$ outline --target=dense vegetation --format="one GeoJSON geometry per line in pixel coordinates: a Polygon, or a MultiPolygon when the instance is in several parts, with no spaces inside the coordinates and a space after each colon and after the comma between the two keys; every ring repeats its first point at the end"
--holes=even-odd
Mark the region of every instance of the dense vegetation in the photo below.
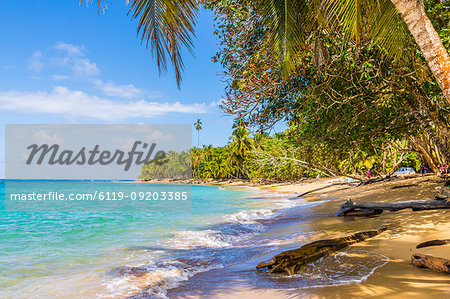
{"type": "Polygon", "coordinates": [[[400,150],[405,144],[386,145],[381,154],[375,154],[358,150],[352,150],[338,160],[325,149],[318,146],[314,148],[300,146],[290,134],[290,130],[270,136],[263,133],[258,133],[252,137],[248,129],[242,122],[236,125],[229,143],[222,147],[205,146],[201,148],[193,148],[190,153],[184,152],[180,153],[170,152],[163,163],[153,163],[142,168],[140,178],[146,180],[158,178],[170,178],[187,179],[192,172],[195,179],[234,179],[238,178],[251,179],[257,181],[275,181],[286,180],[293,181],[307,177],[343,175],[353,176],[358,175],[363,176],[370,169],[373,174],[391,173],[401,166],[410,166],[418,170],[421,162],[416,153],[409,153],[400,150]]]}
{"type": "MultiPolygon", "coordinates": [[[[402,39],[401,55],[393,59],[380,44],[362,34],[357,43],[342,36],[339,32],[323,27],[318,17],[309,19],[309,23],[296,24],[304,27],[304,50],[298,52],[290,63],[288,73],[284,60],[270,47],[271,31],[258,11],[246,0],[219,0],[210,2],[208,7],[216,12],[216,33],[221,41],[221,49],[213,59],[221,63],[225,71],[224,76],[227,82],[226,95],[222,107],[225,112],[236,117],[235,129],[228,145],[215,148],[210,146],[191,149],[193,175],[199,179],[218,178],[285,179],[295,180],[303,176],[346,174],[346,175],[365,174],[369,168],[374,173],[390,173],[400,166],[412,166],[417,170],[422,163],[430,170],[436,172],[441,164],[450,162],[450,107],[431,72],[423,55],[410,35],[402,39]],[[289,129],[285,132],[269,136],[270,129],[278,121],[288,122],[289,129]]],[[[438,0],[426,0],[425,5],[427,13],[446,48],[450,43],[450,16],[448,5],[438,0]]],[[[405,30],[400,23],[397,31],[405,30]]],[[[361,22],[370,22],[369,17],[361,22]]]]}

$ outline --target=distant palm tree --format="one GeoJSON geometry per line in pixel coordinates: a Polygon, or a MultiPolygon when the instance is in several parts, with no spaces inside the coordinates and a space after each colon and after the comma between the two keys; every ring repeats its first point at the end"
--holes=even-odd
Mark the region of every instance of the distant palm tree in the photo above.
{"type": "MultiPolygon", "coordinates": [[[[299,46],[305,46],[307,38],[304,28],[316,24],[318,28],[324,28],[331,32],[339,28],[345,36],[354,38],[357,43],[364,30],[372,39],[380,44],[390,52],[397,52],[397,57],[401,55],[402,42],[403,20],[423,54],[446,99],[450,104],[450,57],[425,11],[423,0],[263,0],[247,1],[247,5],[253,5],[253,9],[259,10],[264,23],[269,30],[270,39],[269,44],[280,56],[285,64],[286,73],[296,61],[296,55],[299,51],[299,46]]],[[[127,4],[131,3],[130,11],[133,18],[139,19],[137,32],[141,34],[141,42],[149,45],[155,55],[160,72],[167,69],[167,55],[174,68],[178,86],[181,82],[181,74],[184,68],[182,57],[182,47],[192,53],[193,46],[192,39],[200,4],[215,2],[211,0],[127,0],[127,4]]],[[[110,0],[97,0],[97,6],[104,8],[110,0]]],[[[93,0],[83,0],[89,3],[93,0]]]]}
{"type": "Polygon", "coordinates": [[[233,127],[234,129],[230,138],[231,142],[229,145],[231,152],[229,157],[231,164],[237,167],[236,177],[239,178],[247,177],[246,171],[244,166],[244,162],[246,158],[252,149],[252,140],[249,135],[249,132],[246,126],[243,122],[239,121],[240,122],[234,124],[233,127]]]}
{"type": "Polygon", "coordinates": [[[198,135],[198,146],[197,146],[199,149],[199,133],[202,128],[202,123],[200,119],[197,119],[197,120],[194,124],[196,131],[197,129],[198,135]]]}

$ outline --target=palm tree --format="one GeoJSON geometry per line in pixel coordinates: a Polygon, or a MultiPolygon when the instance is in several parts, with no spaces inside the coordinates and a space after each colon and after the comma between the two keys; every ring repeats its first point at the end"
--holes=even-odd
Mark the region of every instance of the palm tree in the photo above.
{"type": "Polygon", "coordinates": [[[202,128],[202,123],[200,119],[196,119],[198,120],[194,123],[194,126],[198,133],[198,146],[197,146],[199,149],[199,133],[202,128]]]}
{"type": "Polygon", "coordinates": [[[241,121],[234,125],[234,129],[230,138],[231,140],[229,147],[231,151],[230,160],[231,164],[237,166],[237,178],[241,178],[245,173],[245,171],[243,163],[245,159],[252,149],[252,140],[249,135],[249,132],[245,125],[241,121]]]}
{"type": "MultiPolygon", "coordinates": [[[[354,38],[358,41],[365,25],[369,25],[367,32],[374,40],[378,42],[391,52],[397,52],[402,45],[399,33],[402,30],[397,21],[398,12],[421,50],[436,80],[441,88],[446,99],[450,104],[450,57],[432,24],[425,12],[423,0],[259,0],[246,2],[255,9],[262,8],[261,15],[268,27],[272,29],[271,36],[272,45],[277,51],[285,62],[287,73],[295,60],[295,53],[298,49],[298,44],[304,44],[305,37],[301,23],[306,24],[313,18],[325,28],[329,28],[339,20],[339,27],[346,36],[354,38]],[[364,16],[368,21],[363,24],[364,16]]],[[[133,19],[139,19],[137,31],[141,34],[141,42],[151,47],[152,51],[156,58],[160,72],[167,70],[167,54],[174,68],[178,86],[181,82],[181,76],[184,66],[181,54],[183,47],[192,53],[193,46],[192,39],[200,4],[215,2],[211,0],[198,1],[194,0],[127,0],[127,4],[131,2],[130,12],[133,19]]],[[[97,5],[102,8],[109,0],[97,0],[97,5]]]]}

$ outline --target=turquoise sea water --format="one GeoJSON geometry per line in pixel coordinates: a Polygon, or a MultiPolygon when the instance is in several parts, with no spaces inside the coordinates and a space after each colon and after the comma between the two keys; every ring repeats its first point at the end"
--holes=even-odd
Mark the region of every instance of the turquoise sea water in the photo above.
{"type": "MultiPolygon", "coordinates": [[[[241,261],[267,249],[260,246],[237,246],[265,229],[257,220],[273,216],[276,207],[283,207],[284,202],[256,199],[254,189],[230,189],[223,191],[211,186],[192,186],[192,210],[176,210],[161,212],[61,212],[54,213],[38,212],[5,212],[5,187],[3,181],[0,185],[0,241],[0,298],[20,298],[57,296],[62,298],[75,296],[90,298],[94,297],[129,296],[144,292],[153,296],[164,297],[167,290],[197,273],[241,261]]],[[[130,192],[136,189],[137,183],[127,182],[68,182],[59,182],[59,187],[74,192],[95,190],[101,188],[130,192]]],[[[168,185],[160,185],[163,190],[168,185]]]]}
{"type": "MultiPolygon", "coordinates": [[[[312,263],[305,273],[300,273],[289,278],[269,275],[255,269],[257,263],[270,258],[278,252],[296,248],[305,242],[326,236],[335,229],[347,234],[349,223],[329,214],[332,200],[320,198],[306,201],[291,194],[264,193],[257,189],[229,187],[224,191],[212,186],[148,184],[129,182],[96,182],[78,181],[42,182],[13,182],[0,182],[0,298],[164,298],[191,295],[197,291],[204,294],[214,294],[216,289],[225,286],[232,289],[237,284],[246,282],[256,288],[297,289],[362,282],[388,262],[388,258],[364,248],[352,248],[312,263]],[[162,209],[138,209],[134,206],[116,202],[88,203],[90,212],[4,212],[11,207],[5,198],[11,191],[11,185],[14,190],[29,191],[58,190],[67,193],[91,193],[99,190],[128,193],[145,190],[160,191],[190,190],[192,201],[187,206],[171,205],[167,202],[155,202],[166,206],[162,209]],[[105,204],[113,204],[115,212],[106,212],[101,207],[105,204]]],[[[371,229],[380,227],[382,220],[371,221],[371,229]]],[[[59,202],[48,202],[46,208],[50,208],[59,202]]]]}

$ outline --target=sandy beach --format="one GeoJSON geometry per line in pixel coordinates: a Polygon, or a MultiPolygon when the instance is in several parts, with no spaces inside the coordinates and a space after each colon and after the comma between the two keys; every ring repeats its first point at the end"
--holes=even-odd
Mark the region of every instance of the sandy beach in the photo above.
{"type": "MultiPolygon", "coordinates": [[[[450,295],[450,279],[448,275],[435,273],[427,269],[417,268],[410,263],[412,253],[421,253],[444,258],[450,258],[450,245],[416,249],[416,245],[429,240],[450,238],[450,214],[449,210],[411,211],[385,212],[375,217],[334,217],[340,206],[348,199],[365,202],[393,202],[418,199],[434,199],[435,187],[443,183],[433,175],[371,184],[359,187],[337,186],[309,194],[303,198],[311,203],[321,203],[305,209],[297,210],[265,224],[272,227],[268,232],[258,237],[256,241],[278,244],[278,249],[239,264],[198,274],[167,294],[171,298],[203,298],[207,297],[222,298],[356,298],[360,297],[383,298],[407,298],[411,297],[434,298],[444,298],[450,295]],[[286,250],[297,248],[306,243],[320,239],[345,236],[355,232],[388,227],[387,231],[369,240],[353,245],[342,253],[322,260],[318,266],[311,269],[314,275],[320,275],[317,270],[345,268],[347,272],[357,271],[360,279],[345,281],[331,278],[320,286],[308,284],[308,277],[301,273],[292,278],[279,275],[270,275],[255,269],[256,264],[286,250]],[[358,265],[350,265],[356,258],[358,265]]],[[[336,180],[324,179],[318,181],[296,184],[283,184],[263,186],[261,190],[295,195],[325,186],[336,180]]]]}

